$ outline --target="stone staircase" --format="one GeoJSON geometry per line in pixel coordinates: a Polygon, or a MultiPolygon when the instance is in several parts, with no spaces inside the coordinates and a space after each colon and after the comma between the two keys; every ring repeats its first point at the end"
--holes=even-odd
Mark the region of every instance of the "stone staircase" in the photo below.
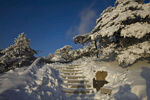
{"type": "Polygon", "coordinates": [[[77,97],[85,95],[87,96],[92,94],[93,93],[93,89],[91,85],[87,83],[89,83],[89,81],[84,77],[86,76],[83,76],[81,69],[81,67],[77,65],[67,65],[63,66],[59,66],[55,67],[57,66],[53,67],[60,72],[60,77],[62,78],[63,82],[62,87],[64,88],[62,89],[65,94],[69,96],[67,97],[72,96],[79,96],[77,97]]]}

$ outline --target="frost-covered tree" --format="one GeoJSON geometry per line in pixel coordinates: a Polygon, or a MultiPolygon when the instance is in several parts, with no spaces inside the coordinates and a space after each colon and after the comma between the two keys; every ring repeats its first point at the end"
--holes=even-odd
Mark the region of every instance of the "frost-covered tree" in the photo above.
{"type": "Polygon", "coordinates": [[[61,48],[56,50],[54,54],[50,54],[48,58],[53,61],[64,62],[72,61],[73,59],[73,57],[75,50],[72,49],[72,46],[68,45],[65,46],[61,48]]]}
{"type": "Polygon", "coordinates": [[[1,51],[1,53],[4,55],[0,57],[0,72],[9,71],[7,70],[13,69],[17,67],[20,67],[31,64],[31,62],[35,59],[34,54],[36,54],[36,51],[30,48],[30,40],[28,39],[27,38],[25,34],[24,33],[20,33],[22,34],[19,34],[17,38],[15,39],[15,43],[9,47],[1,51]]]}
{"type": "MultiPolygon", "coordinates": [[[[98,18],[96,22],[97,24],[94,29],[90,32],[91,33],[85,37],[88,38],[89,43],[92,39],[93,40],[100,43],[101,58],[108,58],[113,57],[118,61],[120,65],[125,66],[135,63],[135,61],[139,59],[144,58],[150,57],[150,3],[145,4],[143,0],[116,0],[115,5],[114,7],[109,7],[101,13],[100,17],[98,18]]],[[[81,41],[83,40],[78,38],[80,37],[78,36],[73,39],[76,41],[81,41]]]]}
{"type": "Polygon", "coordinates": [[[92,51],[93,48],[87,47],[89,46],[84,46],[84,48],[80,49],[80,48],[76,50],[75,50],[71,47],[73,46],[67,45],[61,48],[56,50],[54,54],[50,54],[48,58],[50,61],[55,62],[55,61],[60,62],[69,62],[80,58],[84,56],[92,56],[92,54],[94,54],[92,51]]]}

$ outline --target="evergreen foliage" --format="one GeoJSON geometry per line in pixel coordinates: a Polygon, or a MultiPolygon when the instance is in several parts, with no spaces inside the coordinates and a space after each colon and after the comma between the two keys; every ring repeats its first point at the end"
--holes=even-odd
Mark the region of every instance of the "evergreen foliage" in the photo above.
{"type": "Polygon", "coordinates": [[[28,39],[27,38],[25,34],[24,33],[20,33],[22,34],[19,34],[17,38],[13,41],[15,41],[15,43],[9,47],[5,49],[0,52],[1,53],[0,60],[0,73],[5,72],[11,69],[13,69],[18,67],[27,66],[25,65],[30,65],[33,61],[35,59],[34,54],[36,54],[36,51],[30,48],[30,46],[29,46],[31,41],[28,39]]]}

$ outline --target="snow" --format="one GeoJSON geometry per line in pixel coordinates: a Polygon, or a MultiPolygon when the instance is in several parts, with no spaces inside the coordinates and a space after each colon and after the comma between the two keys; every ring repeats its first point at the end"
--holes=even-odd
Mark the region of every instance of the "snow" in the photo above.
{"type": "Polygon", "coordinates": [[[45,64],[46,65],[39,64],[39,62],[41,58],[38,58],[32,65],[27,68],[23,68],[17,69],[13,71],[12,70],[0,76],[0,100],[50,100],[48,99],[52,100],[57,99],[59,100],[62,99],[59,92],[61,92],[60,89],[60,85],[61,81],[58,75],[58,72],[51,67],[49,66],[51,65],[45,64]]]}
{"type": "MultiPolygon", "coordinates": [[[[99,99],[97,100],[149,100],[150,98],[150,78],[149,80],[150,72],[150,66],[149,62],[145,61],[140,61],[128,68],[125,68],[119,67],[116,61],[110,62],[105,62],[95,58],[83,58],[76,60],[71,63],[67,64],[56,63],[52,64],[44,64],[40,63],[40,58],[39,58],[34,61],[32,65],[28,67],[19,68],[10,71],[1,75],[0,76],[0,100],[61,100],[80,99],[84,100],[88,98],[89,98],[93,100],[99,99]],[[112,93],[111,95],[101,94],[100,91],[98,92],[94,89],[93,93],[86,95],[82,96],[74,95],[68,97],[68,94],[63,93],[62,90],[62,84],[61,76],[60,72],[55,69],[55,67],[65,67],[68,65],[79,65],[81,71],[86,78],[84,78],[90,82],[86,84],[88,84],[92,86],[92,80],[95,76],[96,71],[107,71],[109,75],[105,78],[109,83],[104,85],[104,88],[112,89],[112,93]]],[[[77,69],[79,68],[75,68],[75,70],[77,69]]]]}
{"type": "Polygon", "coordinates": [[[132,20],[134,20],[140,17],[141,20],[144,19],[148,18],[149,19],[150,12],[149,11],[149,3],[145,4],[141,3],[138,3],[139,0],[117,0],[119,1],[115,1],[119,4],[113,7],[109,7],[101,13],[100,18],[97,19],[97,24],[94,29],[93,29],[91,33],[94,34],[96,34],[97,31],[102,37],[109,36],[107,37],[114,35],[114,33],[119,31],[120,29],[122,30],[121,35],[125,37],[131,37],[131,36],[139,38],[143,37],[145,34],[149,34],[150,29],[148,24],[147,23],[143,23],[140,21],[136,21],[141,23],[134,23],[134,21],[132,23],[132,20]],[[130,24],[130,21],[125,24],[122,22],[128,21],[126,20],[131,20],[130,24]],[[132,27],[128,27],[128,26],[132,25],[130,26],[132,27]],[[147,27],[142,27],[145,26],[147,27]],[[124,29],[125,27],[125,31],[124,29]],[[127,23],[127,26],[126,25],[127,23]]]}
{"type": "Polygon", "coordinates": [[[114,54],[115,48],[116,45],[114,44],[109,45],[108,47],[104,48],[102,48],[102,52],[100,57],[102,58],[100,59],[110,56],[112,54],[114,54]]]}
{"type": "Polygon", "coordinates": [[[139,39],[142,38],[148,33],[150,33],[150,24],[146,23],[141,23],[137,22],[137,23],[129,25],[128,25],[123,29],[121,31],[121,36],[128,37],[133,37],[136,36],[134,37],[139,39]]]}
{"type": "MultiPolygon", "coordinates": [[[[107,71],[108,73],[108,77],[107,75],[106,79],[109,83],[103,86],[106,88],[111,89],[112,89],[112,94],[111,96],[107,95],[104,95],[100,94],[100,92],[95,93],[94,99],[108,100],[150,100],[148,99],[150,96],[147,94],[150,94],[150,89],[148,85],[150,85],[150,84],[146,82],[149,81],[148,76],[150,76],[150,65],[148,62],[144,61],[140,61],[129,68],[122,68],[119,66],[118,65],[116,61],[112,62],[108,62],[100,61],[96,59],[91,60],[91,58],[84,58],[80,65],[82,66],[84,72],[84,76],[86,76],[87,80],[90,80],[90,84],[92,84],[92,80],[95,76],[95,73],[98,71],[107,71]],[[143,73],[147,79],[146,81],[142,76],[143,73]],[[148,69],[146,74],[145,71],[147,71],[142,69],[144,68],[148,69]]],[[[80,62],[78,61],[75,62],[75,64],[80,62]]]]}
{"type": "Polygon", "coordinates": [[[56,56],[52,57],[51,61],[57,61],[64,62],[67,61],[63,58],[61,57],[63,56],[58,55],[54,55],[56,56]]]}
{"type": "Polygon", "coordinates": [[[123,63],[125,65],[133,64],[135,61],[142,57],[145,57],[149,55],[150,53],[149,49],[150,51],[150,45],[149,47],[150,42],[149,41],[145,41],[147,42],[144,42],[132,45],[133,46],[130,46],[126,49],[122,51],[121,51],[119,55],[118,54],[116,59],[118,60],[119,64],[123,63]]]}

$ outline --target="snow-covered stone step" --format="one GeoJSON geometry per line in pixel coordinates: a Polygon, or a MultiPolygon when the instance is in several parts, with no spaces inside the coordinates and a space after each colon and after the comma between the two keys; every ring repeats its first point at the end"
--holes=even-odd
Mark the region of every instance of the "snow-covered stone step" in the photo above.
{"type": "Polygon", "coordinates": [[[54,68],[82,68],[79,66],[54,66],[54,68]]]}
{"type": "Polygon", "coordinates": [[[78,85],[66,86],[63,85],[62,87],[67,88],[76,88],[74,89],[83,88],[85,89],[86,88],[91,88],[91,86],[88,86],[84,85],[86,86],[78,85]]]}
{"type": "Polygon", "coordinates": [[[81,69],[81,67],[64,67],[67,69],[81,69]]]}
{"type": "Polygon", "coordinates": [[[67,76],[69,75],[65,76],[67,75],[63,76],[65,75],[59,77],[62,77],[64,79],[84,79],[86,77],[84,76],[74,76],[76,75],[72,76],[67,76]]]}
{"type": "Polygon", "coordinates": [[[81,75],[60,75],[63,77],[81,77],[85,78],[85,75],[84,77],[81,73],[81,75]]]}
{"type": "Polygon", "coordinates": [[[72,67],[77,66],[81,66],[79,65],[74,65],[70,64],[72,65],[66,65],[72,67]]]}
{"type": "Polygon", "coordinates": [[[83,72],[80,70],[72,70],[68,69],[70,70],[64,69],[66,70],[62,69],[64,70],[60,70],[60,72],[83,72]]]}
{"type": "Polygon", "coordinates": [[[64,96],[66,96],[68,100],[102,100],[98,97],[96,97],[94,93],[90,93],[82,94],[74,94],[66,93],[66,95],[64,96]]]}
{"type": "Polygon", "coordinates": [[[61,67],[65,67],[74,68],[79,68],[81,66],[77,65],[58,65],[60,66],[53,66],[55,67],[59,67],[57,68],[61,67]]]}
{"type": "Polygon", "coordinates": [[[77,88],[75,89],[80,88],[91,88],[91,85],[82,84],[78,83],[80,84],[71,84],[73,85],[67,84],[63,84],[62,87],[69,88],[77,88]]]}
{"type": "Polygon", "coordinates": [[[64,79],[83,79],[85,78],[77,77],[61,77],[64,79]]]}
{"type": "Polygon", "coordinates": [[[57,70],[63,70],[61,69],[68,70],[80,70],[78,69],[82,70],[81,69],[80,67],[76,68],[63,67],[53,67],[57,70]]]}
{"type": "Polygon", "coordinates": [[[76,91],[80,91],[78,92],[83,91],[93,91],[93,88],[63,88],[63,90],[76,91]]]}
{"type": "Polygon", "coordinates": [[[64,83],[61,85],[89,85],[91,84],[85,83],[64,83]]]}
{"type": "Polygon", "coordinates": [[[66,88],[63,88],[63,92],[70,94],[88,94],[92,92],[93,90],[94,89],[90,89],[80,88],[68,88],[70,89],[66,88]]]}
{"type": "Polygon", "coordinates": [[[66,83],[88,83],[89,81],[88,80],[78,79],[79,80],[73,79],[63,79],[63,82],[66,83]]]}
{"type": "Polygon", "coordinates": [[[82,73],[80,72],[61,72],[60,75],[82,75],[82,73]]]}
{"type": "Polygon", "coordinates": [[[72,98],[70,99],[77,100],[101,100],[98,98],[99,99],[95,99],[96,97],[95,98],[95,93],[93,92],[94,93],[82,94],[66,94],[65,96],[69,98],[70,97],[72,98]],[[78,97],[79,97],[79,98],[78,99],[78,97]],[[76,99],[73,99],[74,98],[76,99]]]}
{"type": "Polygon", "coordinates": [[[74,72],[66,72],[60,71],[62,75],[63,74],[70,74],[68,73],[73,74],[82,74],[82,71],[74,72]]]}

